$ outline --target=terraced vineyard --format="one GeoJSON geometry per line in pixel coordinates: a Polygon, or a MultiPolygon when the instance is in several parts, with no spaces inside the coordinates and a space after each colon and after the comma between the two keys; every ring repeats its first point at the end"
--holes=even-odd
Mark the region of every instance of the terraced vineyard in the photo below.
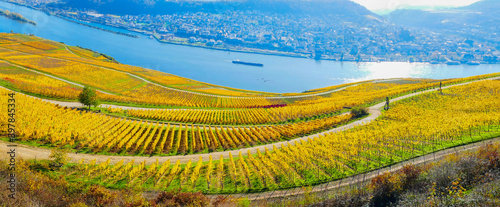
{"type": "Polygon", "coordinates": [[[70,46],[33,36],[29,36],[20,34],[16,34],[0,33],[0,47],[4,56],[7,57],[17,54],[16,61],[21,64],[42,68],[50,67],[55,62],[61,64],[68,64],[72,65],[79,64],[84,64],[95,69],[110,69],[121,72],[126,72],[172,88],[178,88],[188,90],[192,88],[197,89],[201,88],[208,89],[214,89],[216,95],[235,95],[232,93],[237,93],[243,97],[276,96],[279,94],[263,92],[243,90],[224,87],[200,82],[153,70],[127,65],[116,63],[111,61],[107,58],[103,58],[103,54],[87,50],[77,47],[70,46]],[[44,59],[40,62],[35,58],[40,55],[51,58],[44,59]],[[27,57],[22,57],[29,55],[33,55],[33,60],[27,57]]]}
{"type": "Polygon", "coordinates": [[[47,97],[62,99],[77,99],[78,94],[83,90],[80,87],[69,84],[60,80],[55,79],[47,76],[23,69],[12,65],[6,62],[0,62],[0,80],[6,87],[12,88],[31,94],[37,94],[42,96],[47,97]]]}
{"type": "MultiPolygon", "coordinates": [[[[421,81],[417,80],[407,83],[398,84],[396,83],[366,83],[346,88],[343,90],[325,95],[296,99],[283,106],[265,109],[261,108],[233,110],[209,110],[211,111],[197,109],[183,110],[168,109],[160,110],[146,110],[142,109],[123,111],[120,112],[132,117],[144,119],[175,122],[210,124],[232,124],[241,125],[264,124],[273,124],[293,121],[299,119],[308,119],[316,117],[339,112],[348,107],[354,107],[382,101],[386,97],[392,97],[419,90],[437,87],[441,84],[452,84],[468,80],[466,79],[454,79],[441,81],[431,80],[425,80],[421,81]]],[[[479,76],[473,78],[482,78],[479,76]]]]}
{"type": "MultiPolygon", "coordinates": [[[[52,149],[57,148],[87,157],[97,154],[111,158],[105,162],[89,159],[74,161],[53,174],[72,183],[96,184],[111,188],[137,188],[145,190],[166,190],[199,191],[212,194],[223,193],[258,192],[319,184],[365,172],[442,149],[500,136],[500,86],[499,73],[456,79],[437,80],[425,79],[403,79],[368,81],[310,90],[303,93],[278,94],[229,88],[200,82],[152,70],[120,64],[104,54],[31,36],[16,34],[0,34],[0,111],[8,111],[9,95],[14,89],[16,109],[15,125],[20,144],[52,149]],[[67,107],[75,103],[59,102],[56,106],[51,99],[75,101],[84,86],[96,87],[100,99],[109,105],[100,113],[67,107]],[[348,110],[363,112],[362,107],[378,106],[387,97],[402,99],[376,119],[381,111],[370,108],[371,116],[352,113],[348,110]],[[150,156],[156,156],[166,162],[145,162],[150,156]],[[110,160],[117,155],[127,158],[117,163],[110,160]],[[431,91],[441,86],[450,86],[449,90],[431,91]],[[471,81],[468,85],[452,86],[471,81]],[[372,121],[356,127],[362,121],[372,121]]],[[[3,139],[7,136],[6,127],[13,118],[4,113],[0,117],[3,139]]]]}
{"type": "Polygon", "coordinates": [[[345,132],[329,134],[313,140],[297,142],[291,146],[284,146],[263,151],[258,151],[256,155],[246,154],[230,155],[230,159],[216,158],[193,160],[185,164],[178,162],[155,163],[148,166],[143,162],[137,165],[133,162],[126,163],[122,162],[112,165],[108,162],[98,164],[93,161],[88,162],[81,161],[77,166],[68,166],[67,170],[70,175],[65,177],[66,180],[101,183],[106,186],[141,186],[147,189],[171,190],[181,188],[186,191],[202,191],[208,193],[226,193],[262,191],[317,184],[363,172],[441,149],[485,139],[500,135],[500,103],[498,99],[500,92],[500,80],[483,81],[438,92],[431,93],[404,100],[383,114],[381,118],[365,126],[361,126],[345,132]]]}
{"type": "MultiPolygon", "coordinates": [[[[83,112],[73,109],[62,108],[53,104],[19,94],[17,98],[18,109],[17,130],[21,141],[28,141],[32,140],[47,144],[51,146],[68,147],[96,152],[128,153],[132,154],[181,154],[212,151],[238,148],[288,139],[335,126],[349,121],[353,116],[348,114],[304,122],[292,123],[284,125],[278,125],[243,127],[197,126],[187,125],[175,126],[155,124],[110,117],[105,115],[83,112]]],[[[4,99],[10,91],[0,88],[4,99]]]]}

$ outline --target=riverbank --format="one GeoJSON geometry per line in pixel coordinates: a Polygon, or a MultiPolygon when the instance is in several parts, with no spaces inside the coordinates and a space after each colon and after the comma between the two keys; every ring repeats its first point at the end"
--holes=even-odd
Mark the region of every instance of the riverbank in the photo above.
{"type": "MultiPolygon", "coordinates": [[[[267,50],[260,49],[254,48],[236,49],[236,47],[223,47],[211,46],[193,43],[189,43],[188,41],[184,41],[162,40],[157,33],[153,33],[153,34],[149,31],[126,28],[127,27],[118,27],[114,25],[110,24],[103,24],[96,22],[91,22],[93,23],[105,26],[107,26],[119,29],[123,29],[128,31],[140,33],[146,36],[152,36],[157,42],[168,44],[185,46],[199,48],[222,51],[233,52],[245,53],[252,54],[256,54],[287,57],[297,58],[314,59],[313,54],[286,52],[267,50]]],[[[327,56],[316,60],[322,60],[344,62],[360,62],[364,63],[383,62],[398,62],[421,63],[437,64],[433,62],[434,61],[419,61],[397,60],[366,60],[364,59],[360,60],[340,59],[332,58],[327,56]]],[[[438,64],[457,65],[463,65],[476,66],[482,64],[500,64],[500,63],[490,63],[482,61],[481,60],[480,64],[469,64],[465,63],[457,64],[449,64],[446,62],[442,62],[436,63],[438,64]]],[[[113,33],[117,31],[114,31],[105,29],[81,23],[74,22],[80,24],[105,31],[108,31],[113,33]]]]}
{"type": "Polygon", "coordinates": [[[11,12],[8,10],[4,10],[0,9],[0,16],[4,16],[11,19],[25,23],[28,23],[33,25],[37,25],[37,23],[33,21],[26,18],[20,14],[19,13],[11,12]]]}
{"type": "Polygon", "coordinates": [[[244,50],[231,48],[227,48],[210,46],[203,45],[191,44],[187,42],[181,42],[162,40],[155,34],[153,34],[153,36],[158,42],[168,44],[179,45],[191,47],[201,48],[215,50],[231,52],[247,53],[252,54],[260,54],[264,55],[281,56],[285,57],[302,58],[306,58],[310,59],[309,55],[307,54],[287,53],[283,52],[271,51],[256,51],[257,49],[252,50],[251,48],[248,48],[248,50],[244,50]]]}
{"type": "MultiPolygon", "coordinates": [[[[110,30],[99,27],[94,26],[83,23],[78,20],[72,19],[69,17],[53,13],[51,13],[42,9],[33,6],[17,3],[18,2],[3,1],[5,2],[20,6],[26,7],[28,8],[42,12],[48,15],[55,16],[70,22],[96,29],[108,32],[115,34],[126,36],[134,38],[139,38],[139,36],[125,33],[117,31],[110,30]]],[[[36,22],[32,22],[34,23],[35,26],[36,24],[36,22]]],[[[0,10],[0,15],[1,13],[1,8],[0,10]]]]}
{"type": "MultiPolygon", "coordinates": [[[[135,38],[144,37],[147,39],[153,35],[157,42],[177,45],[221,51],[265,55],[297,58],[310,59],[314,59],[314,54],[309,53],[287,52],[273,50],[269,50],[236,46],[227,46],[209,45],[202,43],[192,43],[186,40],[180,41],[176,41],[177,37],[172,40],[164,40],[155,35],[154,31],[139,30],[132,28],[128,28],[125,26],[121,26],[110,23],[93,21],[90,19],[82,19],[61,13],[53,12],[32,6],[21,4],[4,0],[0,0],[1,1],[36,10],[52,16],[58,17],[69,22],[111,33],[135,38]],[[135,34],[126,33],[125,31],[129,31],[135,34]],[[117,31],[113,29],[118,29],[122,31],[117,31]]],[[[358,63],[381,62],[408,62],[410,57],[400,58],[372,57],[361,57],[361,59],[350,58],[344,59],[334,56],[324,55],[317,60],[323,60],[341,62],[353,62],[358,63]]],[[[421,63],[432,63],[432,60],[417,60],[409,62],[421,63]]],[[[480,64],[496,64],[483,61],[479,61],[480,64]]],[[[445,61],[441,64],[447,64],[445,61]]],[[[461,63],[464,65],[468,63],[461,63]]]]}
{"type": "MultiPolygon", "coordinates": [[[[295,92],[366,80],[393,78],[428,78],[437,79],[458,78],[497,72],[500,71],[500,64],[487,64],[476,66],[463,65],[459,66],[449,66],[445,64],[432,65],[425,63],[391,62],[364,62],[316,61],[310,58],[293,58],[285,56],[268,55],[252,53],[234,52],[171,44],[163,44],[155,40],[136,32],[129,32],[141,38],[132,38],[87,27],[37,10],[0,1],[0,8],[9,10],[40,21],[38,27],[5,18],[0,25],[0,32],[30,33],[43,38],[65,43],[69,45],[77,45],[107,54],[121,63],[151,69],[184,77],[202,82],[209,83],[254,91],[264,91],[278,93],[284,93],[295,92]],[[233,64],[232,59],[265,64],[262,68],[233,64]],[[300,77],[301,82],[297,82],[300,77]]],[[[176,87],[188,90],[201,88],[196,84],[187,84],[179,83],[176,87]]],[[[128,30],[116,29],[121,32],[128,33],[128,30]]],[[[106,29],[116,30],[111,27],[101,26],[106,29]]],[[[101,25],[89,23],[94,26],[100,27],[101,25]]]]}
{"type": "MultiPolygon", "coordinates": [[[[245,53],[288,57],[297,58],[314,59],[314,54],[308,53],[286,52],[244,47],[234,46],[223,47],[211,46],[201,43],[191,43],[188,41],[178,41],[161,39],[157,33],[149,31],[135,29],[109,24],[87,20],[92,23],[117,29],[121,29],[141,34],[147,36],[153,37],[159,42],[168,44],[177,45],[221,51],[245,53]]],[[[435,64],[433,60],[425,61],[421,60],[411,61],[404,59],[386,59],[380,60],[376,58],[374,59],[347,59],[333,58],[329,56],[318,58],[317,60],[323,60],[343,62],[399,62],[422,63],[429,63],[435,64]]],[[[83,21],[81,20],[76,20],[66,16],[58,14],[53,14],[53,15],[74,23],[112,33],[135,38],[139,38],[139,35],[134,35],[90,25],[78,21],[83,21]]],[[[448,62],[440,62],[436,64],[460,65],[466,65],[475,66],[479,64],[470,64],[466,63],[456,64],[448,64],[448,62]]],[[[492,63],[483,61],[473,61],[482,64],[499,64],[500,62],[496,63],[492,63]]],[[[27,6],[30,8],[36,9],[35,7],[27,6]]]]}
{"type": "Polygon", "coordinates": [[[94,26],[80,22],[78,21],[80,20],[71,19],[71,18],[60,15],[54,15],[67,21],[68,21],[81,25],[86,26],[91,28],[100,30],[108,32],[115,34],[121,35],[134,38],[139,38],[139,36],[125,33],[111,30],[106,29],[99,27],[94,26]]]}

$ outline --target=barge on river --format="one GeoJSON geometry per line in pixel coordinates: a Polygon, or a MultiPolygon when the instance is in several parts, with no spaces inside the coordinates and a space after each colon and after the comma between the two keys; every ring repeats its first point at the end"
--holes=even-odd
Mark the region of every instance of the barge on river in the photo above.
{"type": "Polygon", "coordinates": [[[232,63],[235,64],[239,64],[253,66],[261,67],[265,66],[261,63],[254,63],[241,61],[237,59],[238,60],[233,60],[232,63]]]}

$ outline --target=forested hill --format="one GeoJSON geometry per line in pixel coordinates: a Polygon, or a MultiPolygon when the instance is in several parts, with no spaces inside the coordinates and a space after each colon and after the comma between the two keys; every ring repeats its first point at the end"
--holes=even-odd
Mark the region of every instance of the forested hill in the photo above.
{"type": "Polygon", "coordinates": [[[485,12],[494,12],[499,15],[500,15],[498,12],[498,9],[500,9],[500,1],[498,0],[484,0],[480,1],[465,7],[462,8],[467,9],[485,12]]]}
{"type": "Polygon", "coordinates": [[[487,30],[493,32],[500,32],[500,27],[498,27],[500,20],[500,0],[482,0],[471,5],[452,9],[432,10],[417,10],[407,9],[397,10],[387,15],[387,18],[397,24],[406,26],[427,28],[434,29],[462,29],[463,27],[472,26],[481,30],[487,30]]]}
{"type": "Polygon", "coordinates": [[[378,16],[360,5],[348,0],[250,0],[226,1],[188,1],[142,0],[62,0],[57,3],[52,3],[48,5],[49,7],[70,8],[81,10],[94,10],[100,13],[123,15],[126,14],[132,15],[143,14],[166,14],[203,11],[216,13],[228,10],[256,10],[274,13],[286,13],[303,14],[320,15],[329,14],[345,16],[348,19],[354,20],[363,18],[367,15],[378,16]]]}

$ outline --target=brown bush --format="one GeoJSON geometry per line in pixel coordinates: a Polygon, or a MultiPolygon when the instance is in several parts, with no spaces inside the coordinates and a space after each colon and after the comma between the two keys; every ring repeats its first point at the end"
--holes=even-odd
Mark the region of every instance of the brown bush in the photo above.
{"type": "Polygon", "coordinates": [[[174,201],[182,206],[208,206],[209,204],[209,199],[200,192],[196,192],[198,193],[180,193],[178,194],[174,197],[174,201]]]}
{"type": "Polygon", "coordinates": [[[478,156],[479,158],[487,160],[488,162],[486,166],[487,166],[488,170],[499,170],[500,168],[500,156],[499,152],[498,145],[494,145],[490,144],[489,145],[483,146],[478,150],[478,156]]]}
{"type": "Polygon", "coordinates": [[[371,205],[376,207],[381,206],[387,206],[396,202],[401,192],[401,185],[400,178],[397,174],[391,173],[385,173],[376,177],[371,180],[370,187],[373,191],[373,196],[371,201],[371,205]]]}
{"type": "Polygon", "coordinates": [[[412,164],[409,164],[409,165],[402,166],[404,167],[400,170],[401,177],[402,189],[406,191],[407,190],[413,190],[422,187],[422,182],[418,182],[419,177],[422,171],[422,169],[412,164]]]}
{"type": "Polygon", "coordinates": [[[216,197],[212,203],[213,206],[217,207],[226,203],[230,202],[230,196],[224,196],[220,195],[216,197]]]}
{"type": "Polygon", "coordinates": [[[202,206],[209,206],[210,203],[208,198],[200,192],[195,193],[179,192],[161,192],[154,201],[155,204],[159,206],[197,206],[195,207],[202,206]]]}
{"type": "MultiPolygon", "coordinates": [[[[63,179],[52,179],[35,170],[32,170],[33,166],[39,166],[35,162],[35,164],[19,159],[16,164],[16,179],[17,183],[16,198],[16,202],[11,202],[12,200],[7,197],[8,193],[7,191],[0,191],[0,206],[19,206],[20,202],[24,206],[70,206],[71,204],[81,202],[81,194],[84,189],[80,186],[78,184],[70,183],[63,179]]],[[[7,170],[5,162],[0,161],[0,182],[7,183],[7,175],[11,172],[7,170]]],[[[42,170],[47,168],[41,167],[42,170]]]]}
{"type": "Polygon", "coordinates": [[[163,191],[165,192],[161,192],[154,201],[154,202],[158,204],[167,202],[167,201],[171,200],[175,197],[175,193],[171,192],[167,192],[163,191]]]}
{"type": "Polygon", "coordinates": [[[99,186],[91,186],[89,190],[85,195],[84,197],[87,203],[92,206],[96,206],[100,207],[104,206],[108,206],[114,203],[116,197],[117,197],[116,193],[111,192],[107,189],[103,187],[99,186]]]}

